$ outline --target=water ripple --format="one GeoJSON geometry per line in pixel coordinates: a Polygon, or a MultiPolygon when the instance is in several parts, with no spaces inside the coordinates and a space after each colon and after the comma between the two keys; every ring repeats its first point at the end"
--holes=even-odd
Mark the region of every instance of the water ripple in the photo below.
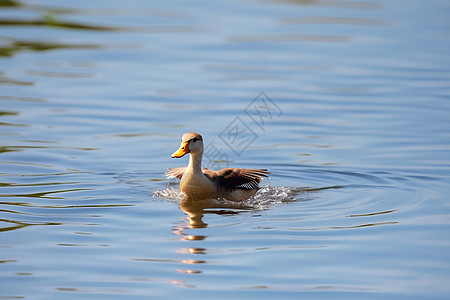
{"type": "Polygon", "coordinates": [[[0,153],[0,241],[2,280],[1,298],[89,298],[222,299],[297,298],[370,299],[447,299],[449,294],[449,155],[449,108],[448,1],[403,1],[289,0],[233,1],[206,3],[127,1],[73,1],[6,1],[0,1],[2,11],[0,46],[1,68],[0,153]],[[183,131],[199,131],[229,156],[219,162],[239,167],[270,168],[272,178],[253,198],[238,203],[219,199],[185,202],[177,182],[164,179],[165,169],[180,165],[169,157],[183,131]],[[240,118],[257,137],[239,156],[220,137],[234,118],[240,118]],[[275,118],[262,102],[250,116],[247,109],[261,90],[269,96],[283,114],[275,118]]]}

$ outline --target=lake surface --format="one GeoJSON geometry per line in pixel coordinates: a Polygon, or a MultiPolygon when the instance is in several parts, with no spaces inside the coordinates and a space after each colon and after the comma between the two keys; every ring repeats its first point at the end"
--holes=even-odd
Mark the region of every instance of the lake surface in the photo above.
{"type": "Polygon", "coordinates": [[[256,0],[219,2],[147,1],[7,1],[0,1],[0,178],[0,299],[428,299],[448,299],[450,287],[450,4],[449,0],[411,1],[256,0]],[[167,168],[187,165],[188,158],[171,159],[170,154],[177,149],[183,132],[200,131],[207,147],[203,166],[215,169],[227,166],[270,169],[272,174],[255,197],[239,204],[223,201],[181,202],[177,180],[164,178],[167,168]]]}

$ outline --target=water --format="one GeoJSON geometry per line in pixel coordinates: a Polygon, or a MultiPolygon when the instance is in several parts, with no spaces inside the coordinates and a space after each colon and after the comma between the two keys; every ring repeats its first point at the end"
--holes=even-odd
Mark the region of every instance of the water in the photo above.
{"type": "Polygon", "coordinates": [[[230,1],[226,3],[130,1],[13,1],[0,1],[0,84],[1,168],[0,299],[282,299],[447,299],[450,291],[449,191],[450,149],[450,74],[449,1],[230,1]],[[269,168],[272,174],[254,199],[239,203],[212,201],[180,204],[177,180],[163,178],[167,168],[187,165],[187,159],[170,159],[170,154],[177,149],[182,133],[190,131],[202,132],[208,153],[203,162],[210,168],[228,167],[269,168]]]}

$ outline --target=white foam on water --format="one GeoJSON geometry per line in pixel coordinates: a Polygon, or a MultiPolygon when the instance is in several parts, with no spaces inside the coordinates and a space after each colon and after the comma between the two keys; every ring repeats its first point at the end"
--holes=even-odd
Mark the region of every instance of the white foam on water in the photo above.
{"type": "MultiPolygon", "coordinates": [[[[232,201],[225,199],[221,198],[217,199],[211,199],[211,201],[221,203],[225,206],[229,206],[235,204],[238,206],[246,205],[250,208],[263,208],[267,206],[284,203],[295,201],[295,194],[294,189],[287,187],[282,186],[278,187],[268,185],[260,188],[255,195],[248,199],[241,201],[232,201]]],[[[179,189],[171,187],[167,187],[166,189],[153,192],[153,197],[162,198],[167,200],[176,201],[180,201],[184,200],[186,196],[179,189]]]]}
{"type": "Polygon", "coordinates": [[[184,199],[185,198],[185,194],[181,192],[181,190],[172,187],[168,187],[165,189],[156,191],[153,193],[153,197],[162,198],[167,200],[180,201],[184,199]]]}
{"type": "Polygon", "coordinates": [[[294,190],[291,188],[283,186],[275,186],[267,185],[267,186],[260,188],[254,196],[249,199],[245,200],[251,203],[262,205],[271,205],[295,201],[294,195],[294,190]]]}

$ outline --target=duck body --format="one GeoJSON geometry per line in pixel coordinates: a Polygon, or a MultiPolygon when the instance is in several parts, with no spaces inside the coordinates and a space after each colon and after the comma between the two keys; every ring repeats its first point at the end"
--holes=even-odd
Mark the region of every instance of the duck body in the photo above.
{"type": "Polygon", "coordinates": [[[193,198],[198,198],[202,199],[207,198],[214,197],[217,192],[216,188],[212,181],[203,173],[201,166],[201,157],[191,155],[189,165],[185,168],[181,178],[180,185],[180,189],[187,195],[193,198]]]}
{"type": "Polygon", "coordinates": [[[188,166],[170,169],[166,174],[167,177],[180,179],[180,189],[188,198],[195,199],[225,198],[229,200],[237,201],[246,199],[254,195],[259,188],[259,184],[262,180],[262,177],[268,177],[269,172],[265,169],[250,169],[226,168],[216,171],[201,167],[202,158],[204,149],[202,136],[194,132],[190,132],[183,135],[180,148],[172,154],[172,158],[179,158],[189,153],[190,157],[188,166]]]}

